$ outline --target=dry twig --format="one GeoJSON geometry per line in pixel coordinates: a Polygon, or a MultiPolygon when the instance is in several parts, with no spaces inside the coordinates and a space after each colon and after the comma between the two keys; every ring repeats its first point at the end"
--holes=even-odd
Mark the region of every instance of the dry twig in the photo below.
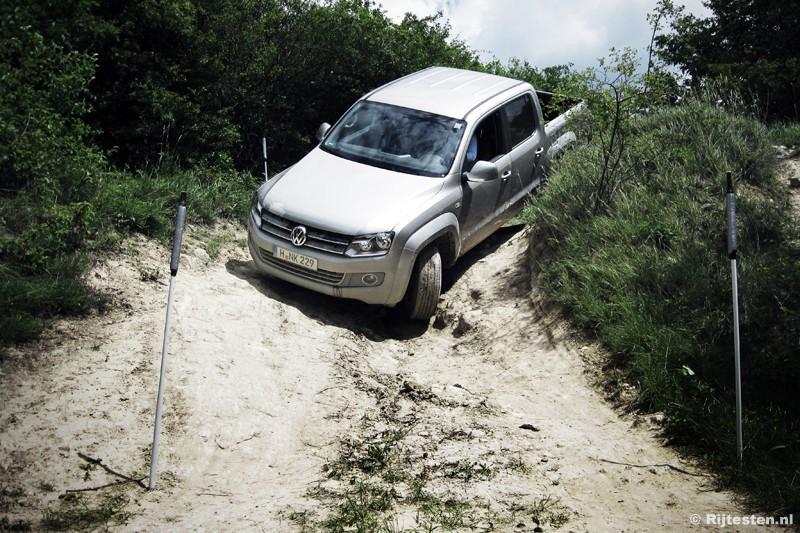
{"type": "Polygon", "coordinates": [[[646,464],[636,464],[616,461],[600,458],[598,458],[599,461],[614,464],[639,468],[662,467],[669,468],[673,470],[687,475],[701,477],[705,477],[709,474],[695,472],[691,472],[668,463],[646,464]]]}
{"type": "Polygon", "coordinates": [[[147,488],[143,482],[144,478],[136,479],[116,471],[104,464],[103,464],[101,459],[91,457],[80,452],[77,452],[78,456],[89,463],[99,466],[112,475],[121,478],[122,481],[119,481],[110,483],[96,487],[77,489],[67,489],[66,492],[79,492],[99,490],[105,488],[126,483],[134,483],[146,490],[147,488]]]}

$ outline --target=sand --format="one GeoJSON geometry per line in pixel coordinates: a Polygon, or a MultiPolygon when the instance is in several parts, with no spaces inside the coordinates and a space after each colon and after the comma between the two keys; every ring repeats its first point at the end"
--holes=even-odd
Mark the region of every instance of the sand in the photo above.
{"type": "MultiPolygon", "coordinates": [[[[190,228],[176,288],[157,491],[147,492],[132,482],[85,493],[86,502],[99,502],[106,492],[122,496],[124,520],[107,524],[117,530],[297,531],[318,529],[357,481],[387,479],[359,468],[334,476],[331,469],[381,435],[398,434],[394,466],[408,476],[396,484],[396,499],[384,515],[393,530],[420,528],[430,520],[408,496],[410,479],[427,479],[427,491],[466,503],[469,517],[454,529],[530,531],[537,526],[564,531],[690,531],[691,514],[742,513],[731,494],[716,490],[712,476],[662,444],[658,417],[626,413],[610,404],[596,384],[596,348],[577,340],[557,312],[546,308],[530,281],[528,236],[518,228],[507,228],[463,258],[448,276],[437,319],[428,326],[410,325],[388,310],[324,296],[257,274],[244,248],[242,228],[190,228]],[[209,258],[198,235],[211,233],[228,243],[217,258],[209,258]],[[562,519],[532,515],[530,509],[545,501],[562,519]]],[[[0,475],[3,480],[0,514],[9,522],[25,520],[38,530],[45,512],[63,508],[63,491],[100,486],[122,480],[78,455],[99,459],[114,471],[138,479],[147,476],[168,278],[168,249],[142,237],[127,240],[119,253],[96,263],[87,282],[114,298],[111,312],[55,322],[40,341],[15,348],[0,370],[0,475]]]]}

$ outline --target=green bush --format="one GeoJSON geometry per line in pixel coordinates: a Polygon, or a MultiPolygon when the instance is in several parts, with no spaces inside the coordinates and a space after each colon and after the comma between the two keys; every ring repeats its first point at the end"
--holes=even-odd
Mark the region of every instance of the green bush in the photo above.
{"type": "Polygon", "coordinates": [[[795,388],[800,379],[797,343],[800,336],[800,249],[800,233],[784,192],[774,178],[775,159],[766,128],[754,120],[746,119],[694,100],[681,106],[666,108],[633,119],[615,181],[615,190],[605,210],[593,211],[596,178],[603,165],[598,140],[568,153],[554,171],[545,194],[525,213],[534,226],[535,238],[544,241],[554,256],[540,264],[543,283],[552,297],[570,310],[578,323],[592,330],[641,387],[641,405],[667,413],[674,442],[691,446],[763,500],[800,509],[800,490],[792,480],[800,467],[800,404],[795,388]],[[747,474],[737,474],[725,466],[735,464],[730,267],[725,248],[724,175],[729,168],[734,174],[739,196],[740,293],[747,474]]]}
{"type": "Polygon", "coordinates": [[[2,192],[5,196],[18,191],[33,195],[44,204],[79,201],[87,194],[91,194],[93,183],[103,160],[98,152],[84,143],[89,131],[82,119],[87,111],[87,88],[94,71],[94,59],[88,55],[70,51],[46,41],[40,33],[10,16],[0,19],[0,31],[3,35],[0,48],[0,71],[4,72],[0,80],[0,175],[2,183],[2,192]]]}
{"type": "Polygon", "coordinates": [[[362,94],[393,79],[434,64],[480,68],[477,54],[451,35],[449,25],[439,16],[418,18],[410,14],[397,24],[387,17],[376,2],[366,0],[216,0],[140,2],[119,3],[109,0],[34,0],[22,6],[0,7],[0,16],[9,13],[54,44],[96,58],[97,66],[91,88],[95,110],[85,118],[97,133],[95,140],[113,163],[135,169],[155,164],[163,154],[172,154],[185,166],[216,164],[218,155],[230,156],[239,169],[259,170],[259,139],[263,133],[268,137],[273,161],[283,167],[294,162],[313,144],[313,135],[321,121],[333,122],[362,94]]]}

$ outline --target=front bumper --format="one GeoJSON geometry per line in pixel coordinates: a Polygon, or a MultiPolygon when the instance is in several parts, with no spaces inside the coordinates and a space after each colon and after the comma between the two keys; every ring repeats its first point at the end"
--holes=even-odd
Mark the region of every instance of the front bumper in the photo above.
{"type": "Polygon", "coordinates": [[[320,293],[338,297],[358,300],[369,304],[394,306],[402,299],[411,273],[409,267],[402,267],[409,261],[400,261],[402,247],[394,243],[389,253],[384,256],[357,258],[322,252],[305,247],[296,247],[290,242],[267,233],[261,230],[257,219],[251,210],[248,220],[248,241],[250,253],[258,269],[272,276],[320,293]],[[317,259],[318,271],[313,271],[281,260],[274,257],[276,246],[317,259]],[[351,284],[357,284],[363,275],[370,273],[383,275],[383,280],[378,286],[347,286],[351,284]]]}

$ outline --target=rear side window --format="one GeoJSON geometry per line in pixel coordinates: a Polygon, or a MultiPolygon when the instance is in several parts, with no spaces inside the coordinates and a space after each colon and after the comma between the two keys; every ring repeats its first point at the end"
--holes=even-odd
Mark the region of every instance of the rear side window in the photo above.
{"type": "Polygon", "coordinates": [[[534,133],[535,127],[534,108],[532,98],[528,93],[511,101],[503,107],[509,127],[509,145],[513,147],[530,137],[534,133]]]}

